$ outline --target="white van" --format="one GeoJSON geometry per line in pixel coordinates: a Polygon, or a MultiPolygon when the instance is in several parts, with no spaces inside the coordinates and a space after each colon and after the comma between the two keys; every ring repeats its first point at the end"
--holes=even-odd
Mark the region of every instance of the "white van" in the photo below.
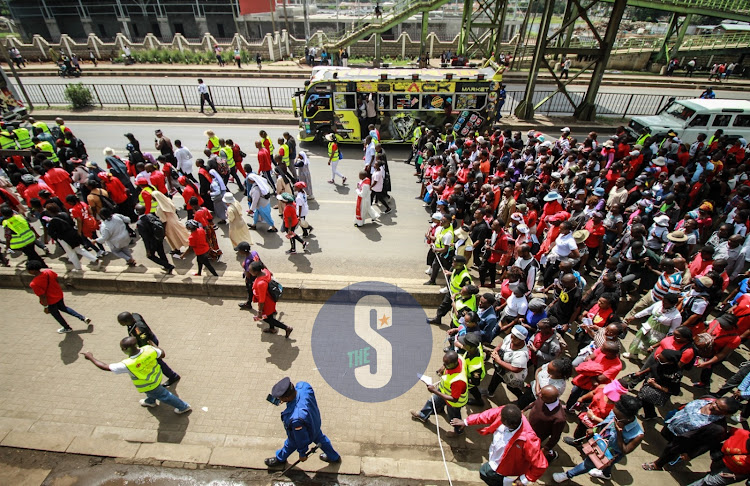
{"type": "Polygon", "coordinates": [[[717,129],[722,129],[730,139],[744,138],[750,141],[750,100],[704,99],[688,99],[686,100],[672,100],[655,116],[638,116],[631,119],[629,126],[635,138],[639,137],[642,132],[643,128],[648,128],[652,136],[666,135],[670,130],[674,131],[683,143],[692,144],[700,133],[705,133],[709,138],[717,129]]]}

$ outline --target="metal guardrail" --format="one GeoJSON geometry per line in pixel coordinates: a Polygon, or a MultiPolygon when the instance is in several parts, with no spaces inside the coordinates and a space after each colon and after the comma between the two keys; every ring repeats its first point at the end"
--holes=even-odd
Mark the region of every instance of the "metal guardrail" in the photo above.
{"type": "MultiPolygon", "coordinates": [[[[188,112],[200,108],[200,100],[195,88],[177,85],[99,84],[82,84],[92,93],[95,104],[103,108],[107,107],[132,109],[136,107],[163,108],[181,108],[188,112]]],[[[227,108],[243,110],[258,109],[290,111],[292,107],[291,100],[298,88],[288,87],[228,86],[210,86],[210,92],[217,108],[227,108]]],[[[599,92],[596,97],[597,113],[603,116],[649,115],[655,113],[668,102],[670,95],[657,95],[599,92]]],[[[28,83],[24,85],[31,100],[36,106],[69,106],[64,93],[66,85],[58,84],[34,84],[28,83]]],[[[574,110],[567,98],[561,93],[557,93],[535,110],[539,114],[569,116],[574,110]]],[[[505,105],[502,109],[502,114],[511,114],[522,100],[524,91],[508,91],[505,105]]],[[[537,90],[534,95],[534,105],[554,93],[550,90],[542,91],[537,90]]],[[[568,92],[577,103],[585,96],[583,91],[568,92]]],[[[683,96],[676,99],[687,99],[691,97],[683,96]]]]}

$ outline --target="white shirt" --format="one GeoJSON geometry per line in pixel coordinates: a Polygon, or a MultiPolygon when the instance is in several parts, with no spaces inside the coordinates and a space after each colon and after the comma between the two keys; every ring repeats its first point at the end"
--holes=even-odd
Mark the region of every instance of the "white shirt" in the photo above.
{"type": "Polygon", "coordinates": [[[375,153],[375,146],[374,142],[372,142],[366,147],[365,152],[364,161],[364,165],[370,165],[374,164],[376,151],[375,153]]]}
{"type": "MultiPolygon", "coordinates": [[[[533,264],[533,256],[526,260],[525,260],[520,257],[516,259],[514,265],[522,269],[527,269],[528,273],[527,275],[526,282],[527,289],[533,289],[537,274],[537,266],[533,264]]],[[[531,244],[531,241],[528,242],[531,244]]]]}
{"type": "Polygon", "coordinates": [[[532,392],[536,398],[536,381],[538,380],[540,389],[547,385],[551,385],[558,389],[560,397],[562,396],[566,388],[566,379],[551,379],[548,370],[548,362],[540,368],[539,372],[536,376],[536,380],[532,380],[530,384],[532,392]]]}
{"type": "Polygon", "coordinates": [[[504,312],[507,317],[516,317],[520,315],[524,315],[528,309],[528,302],[525,296],[517,297],[513,293],[506,299],[506,307],[504,308],[504,312]]]}
{"type": "Polygon", "coordinates": [[[185,147],[181,147],[174,152],[174,155],[177,160],[177,166],[178,170],[186,174],[191,174],[193,165],[192,160],[193,156],[189,149],[185,147]]]}
{"type": "Polygon", "coordinates": [[[308,212],[308,208],[307,197],[303,190],[296,194],[295,202],[298,209],[298,216],[303,218],[307,216],[308,212]]]}
{"type": "MultiPolygon", "coordinates": [[[[121,374],[128,373],[132,375],[125,364],[122,361],[117,363],[113,363],[109,365],[109,370],[116,374],[121,374]]],[[[163,353],[159,348],[154,348],[157,353],[157,357],[160,358],[163,353]]],[[[130,358],[135,358],[140,355],[144,350],[140,349],[136,355],[130,356],[130,358]]]]}
{"type": "MultiPolygon", "coordinates": [[[[513,430],[509,430],[505,425],[501,425],[493,434],[493,440],[490,446],[488,462],[491,468],[496,471],[504,454],[505,449],[512,438],[521,426],[513,430]]],[[[503,480],[503,485],[511,485],[516,478],[506,477],[503,480]]],[[[528,481],[524,475],[519,478],[523,484],[527,484],[528,481]]]]}
{"type": "Polygon", "coordinates": [[[372,190],[375,192],[382,192],[383,190],[385,175],[385,171],[383,167],[381,167],[380,170],[376,170],[372,176],[372,190]]]}
{"type": "Polygon", "coordinates": [[[563,258],[568,257],[572,251],[577,250],[578,246],[573,237],[572,232],[571,232],[566,235],[559,235],[555,241],[555,246],[553,250],[559,257],[563,258]]]}
{"type": "Polygon", "coordinates": [[[204,84],[206,83],[199,83],[198,88],[197,87],[199,94],[203,95],[204,94],[208,94],[208,87],[204,84]]]}
{"type": "Polygon", "coordinates": [[[528,348],[524,345],[521,349],[517,350],[512,349],[511,335],[509,334],[502,342],[499,354],[501,359],[512,366],[518,368],[523,368],[517,373],[506,371],[503,375],[503,381],[512,386],[521,387],[527,375],[528,367],[527,369],[529,357],[528,348]]]}

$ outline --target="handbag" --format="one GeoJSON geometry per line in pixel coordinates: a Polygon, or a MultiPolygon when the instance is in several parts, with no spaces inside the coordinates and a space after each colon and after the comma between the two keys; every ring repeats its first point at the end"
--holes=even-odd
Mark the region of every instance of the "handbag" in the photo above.
{"type": "Polygon", "coordinates": [[[597,469],[602,469],[611,465],[614,460],[614,455],[609,450],[608,441],[601,437],[598,433],[594,433],[593,436],[583,443],[582,448],[584,454],[586,454],[589,459],[597,469]]]}

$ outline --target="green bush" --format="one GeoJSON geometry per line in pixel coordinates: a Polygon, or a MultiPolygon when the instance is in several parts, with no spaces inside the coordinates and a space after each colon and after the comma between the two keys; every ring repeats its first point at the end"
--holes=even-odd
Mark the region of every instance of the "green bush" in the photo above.
{"type": "Polygon", "coordinates": [[[72,84],[67,86],[64,92],[65,98],[70,102],[74,109],[80,109],[93,106],[93,95],[88,88],[84,87],[82,83],[72,84]]]}

